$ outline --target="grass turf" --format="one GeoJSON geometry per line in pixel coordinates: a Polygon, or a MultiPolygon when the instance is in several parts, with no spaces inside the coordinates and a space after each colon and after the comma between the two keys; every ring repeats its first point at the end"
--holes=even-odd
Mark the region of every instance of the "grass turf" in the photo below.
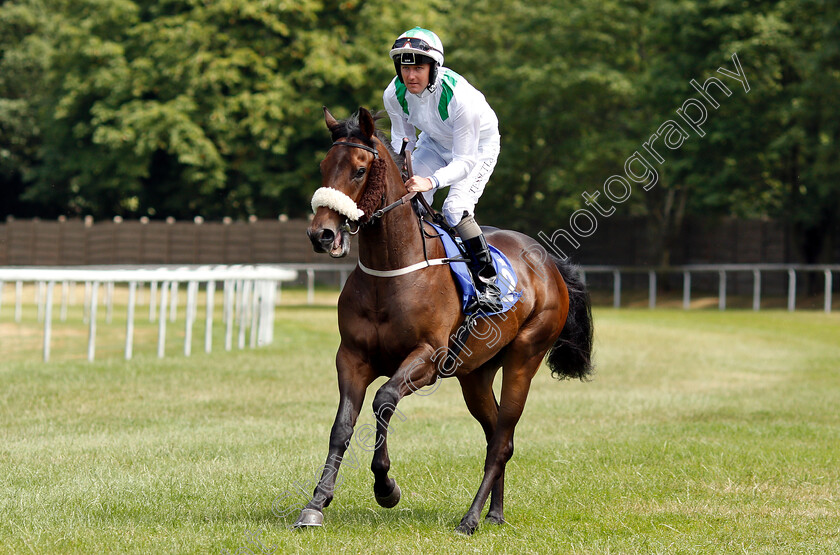
{"type": "MultiPolygon", "coordinates": [[[[591,383],[553,381],[545,368],[538,374],[516,435],[516,452],[506,472],[506,526],[482,525],[470,539],[452,533],[478,487],[484,452],[483,434],[464,406],[456,381],[447,380],[430,396],[411,396],[399,405],[406,420],[394,419],[389,443],[393,475],[404,491],[396,509],[382,509],[373,501],[369,454],[355,442],[356,468],[345,467],[323,529],[298,532],[288,529],[311,487],[323,464],[337,400],[333,359],[338,340],[334,308],[279,307],[274,345],[262,349],[203,354],[198,341],[190,359],[181,355],[174,336],[163,361],[142,347],[130,363],[119,359],[121,348],[103,349],[94,364],[60,353],[47,365],[22,337],[38,336],[39,325],[31,313],[15,329],[4,319],[0,393],[0,552],[77,553],[104,552],[171,553],[275,552],[422,553],[817,553],[840,552],[840,413],[840,316],[817,313],[596,309],[596,377],[591,383]]],[[[57,341],[82,342],[66,351],[84,353],[85,326],[70,323],[56,329],[57,341]]],[[[116,313],[112,331],[100,325],[101,343],[122,333],[116,313]]],[[[369,403],[378,382],[370,389],[359,425],[374,422],[369,403]]]]}

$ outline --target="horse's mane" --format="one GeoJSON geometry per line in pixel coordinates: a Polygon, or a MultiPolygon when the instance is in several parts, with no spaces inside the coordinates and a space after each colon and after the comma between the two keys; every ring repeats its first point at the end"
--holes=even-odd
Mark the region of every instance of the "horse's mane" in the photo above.
{"type": "MultiPolygon", "coordinates": [[[[358,208],[366,214],[361,218],[363,222],[368,221],[374,211],[381,207],[385,197],[387,163],[380,158],[374,161],[370,169],[367,186],[362,197],[357,203],[358,208]]],[[[359,121],[359,113],[357,112],[344,120],[340,120],[336,125],[330,127],[333,142],[342,139],[355,139],[370,147],[375,147],[374,142],[361,129],[359,121]]],[[[391,157],[398,167],[402,167],[404,158],[394,151],[389,140],[381,129],[376,128],[376,122],[385,117],[384,110],[372,113],[375,130],[375,136],[383,143],[391,157]]]]}

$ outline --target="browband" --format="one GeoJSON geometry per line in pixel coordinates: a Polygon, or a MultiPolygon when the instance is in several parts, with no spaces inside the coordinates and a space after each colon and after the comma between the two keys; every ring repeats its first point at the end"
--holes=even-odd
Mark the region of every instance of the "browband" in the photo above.
{"type": "Polygon", "coordinates": [[[335,141],[331,146],[346,146],[358,148],[371,152],[374,156],[374,159],[377,159],[379,156],[378,151],[374,148],[361,144],[352,142],[342,141],[335,141]]]}

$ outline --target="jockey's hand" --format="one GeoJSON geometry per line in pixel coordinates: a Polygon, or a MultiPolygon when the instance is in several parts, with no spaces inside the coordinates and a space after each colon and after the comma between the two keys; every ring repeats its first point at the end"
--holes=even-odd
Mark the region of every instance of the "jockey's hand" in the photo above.
{"type": "Polygon", "coordinates": [[[431,190],[433,188],[433,184],[431,180],[427,178],[417,176],[413,176],[405,183],[406,189],[411,192],[423,192],[431,190]]]}

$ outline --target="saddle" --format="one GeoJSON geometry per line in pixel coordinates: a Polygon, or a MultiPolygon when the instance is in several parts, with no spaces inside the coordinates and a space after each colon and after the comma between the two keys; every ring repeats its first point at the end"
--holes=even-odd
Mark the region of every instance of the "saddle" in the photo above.
{"type": "Polygon", "coordinates": [[[507,312],[521,298],[522,292],[515,289],[518,281],[516,274],[508,258],[494,246],[489,246],[497,276],[496,283],[501,292],[502,310],[489,313],[476,308],[476,290],[472,275],[468,268],[469,258],[464,246],[452,227],[443,222],[443,227],[438,220],[434,223],[424,218],[425,224],[433,230],[423,229],[426,237],[438,237],[444,246],[450,269],[461,294],[461,306],[465,315],[474,315],[479,318],[507,312]]]}

